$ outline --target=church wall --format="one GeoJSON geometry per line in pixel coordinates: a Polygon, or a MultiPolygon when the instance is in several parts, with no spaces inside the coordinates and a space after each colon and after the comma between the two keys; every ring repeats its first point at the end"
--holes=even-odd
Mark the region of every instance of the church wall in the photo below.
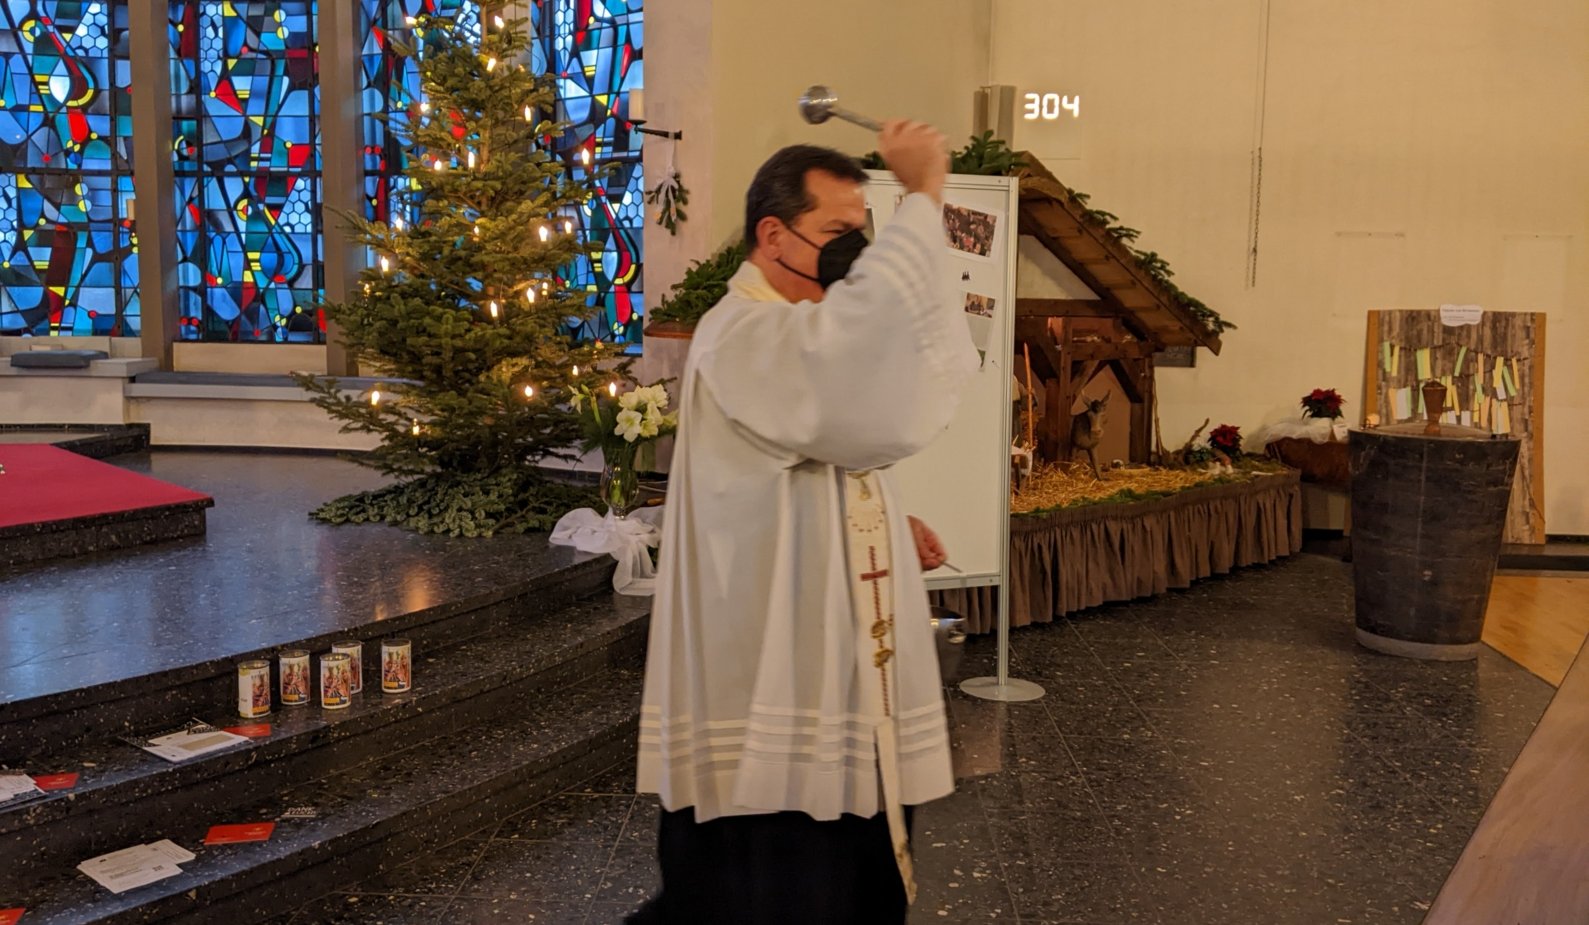
{"type": "Polygon", "coordinates": [[[1198,4],[1096,3],[1073,0],[993,0],[991,45],[993,82],[1082,96],[1081,115],[1064,133],[1030,129],[1018,116],[1016,143],[1030,146],[1060,178],[1143,232],[1138,245],[1165,256],[1182,286],[1236,323],[1219,358],[1201,352],[1195,369],[1160,369],[1158,383],[1165,444],[1177,444],[1206,416],[1252,429],[1298,413],[1296,399],[1316,386],[1340,389],[1354,424],[1361,415],[1366,311],[1377,308],[1435,308],[1444,303],[1476,303],[1490,309],[1548,312],[1546,427],[1547,530],[1589,535],[1589,476],[1579,461],[1589,453],[1589,369],[1576,355],[1589,341],[1589,15],[1581,0],[1548,0],[1522,5],[1493,0],[1265,4],[1264,0],[1207,0],[1198,4]],[[1261,194],[1253,201],[1254,153],[1262,138],[1261,194]],[[1250,230],[1257,212],[1257,267],[1249,267],[1250,230]]]}
{"type": "MultiPolygon", "coordinates": [[[[678,165],[690,193],[689,218],[676,238],[651,220],[645,230],[647,304],[655,306],[690,264],[742,233],[744,192],[757,167],[780,146],[807,141],[859,154],[875,149],[875,136],[846,122],[810,127],[799,118],[797,100],[808,85],[821,82],[835,89],[850,108],[880,119],[897,116],[932,121],[958,146],[971,132],[973,92],[988,78],[988,0],[913,0],[906,15],[898,4],[858,4],[844,0],[775,0],[671,0],[664,14],[647,18],[646,111],[652,126],[686,133],[677,148],[678,165]]],[[[650,342],[638,372],[643,380],[675,376],[682,370],[683,344],[650,342]]],[[[646,160],[648,184],[667,167],[667,142],[648,138],[646,160]]]]}

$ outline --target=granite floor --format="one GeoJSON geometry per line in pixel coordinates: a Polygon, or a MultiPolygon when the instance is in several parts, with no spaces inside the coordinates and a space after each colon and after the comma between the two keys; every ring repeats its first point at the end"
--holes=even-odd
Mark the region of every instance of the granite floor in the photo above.
{"type": "MultiPolygon", "coordinates": [[[[1146,602],[1105,608],[1062,623],[1016,631],[1012,640],[1014,674],[1046,685],[1047,697],[1033,704],[1001,705],[950,693],[960,790],[917,815],[916,848],[921,894],[911,922],[1214,925],[1347,925],[1418,922],[1553,692],[1549,686],[1488,649],[1476,663],[1426,665],[1361,651],[1352,640],[1349,567],[1332,558],[1302,556],[1146,602]]],[[[424,859],[283,917],[293,923],[617,923],[655,887],[652,801],[635,795],[627,767],[424,859]]],[[[957,674],[972,677],[992,670],[991,642],[969,642],[957,674]]]]}
{"type": "Polygon", "coordinates": [[[206,535],[0,571],[0,704],[129,678],[263,648],[499,590],[506,575],[529,577],[583,558],[568,547],[549,547],[543,534],[479,539],[424,536],[386,525],[331,526],[310,520],[309,511],[332,498],[385,484],[376,472],[325,454],[156,451],[117,456],[106,462],[214,496],[206,535]]]}

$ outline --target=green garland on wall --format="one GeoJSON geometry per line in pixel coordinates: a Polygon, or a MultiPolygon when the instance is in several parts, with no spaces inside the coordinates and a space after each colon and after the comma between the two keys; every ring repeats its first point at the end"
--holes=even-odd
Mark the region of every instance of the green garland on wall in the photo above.
{"type": "Polygon", "coordinates": [[[652,322],[667,322],[692,326],[726,294],[729,281],[747,257],[743,241],[736,239],[705,260],[694,262],[679,282],[675,283],[650,315],[652,322]]]}

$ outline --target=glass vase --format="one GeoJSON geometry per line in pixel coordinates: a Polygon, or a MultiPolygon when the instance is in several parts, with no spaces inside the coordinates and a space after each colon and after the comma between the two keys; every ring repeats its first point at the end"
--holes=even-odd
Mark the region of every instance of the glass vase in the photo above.
{"type": "Polygon", "coordinates": [[[600,494],[610,513],[616,518],[625,518],[638,504],[640,489],[635,463],[635,455],[631,449],[611,455],[604,454],[604,463],[599,485],[600,494]]]}

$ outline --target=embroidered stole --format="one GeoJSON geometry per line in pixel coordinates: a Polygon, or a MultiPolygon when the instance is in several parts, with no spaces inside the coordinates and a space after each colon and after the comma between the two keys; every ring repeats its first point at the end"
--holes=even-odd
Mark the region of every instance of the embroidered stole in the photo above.
{"type": "Polygon", "coordinates": [[[902,804],[898,754],[897,719],[894,709],[897,689],[893,658],[895,641],[891,537],[882,492],[872,472],[847,472],[844,479],[847,547],[856,624],[861,690],[882,718],[874,730],[889,832],[908,901],[915,902],[916,888],[902,804]]]}

